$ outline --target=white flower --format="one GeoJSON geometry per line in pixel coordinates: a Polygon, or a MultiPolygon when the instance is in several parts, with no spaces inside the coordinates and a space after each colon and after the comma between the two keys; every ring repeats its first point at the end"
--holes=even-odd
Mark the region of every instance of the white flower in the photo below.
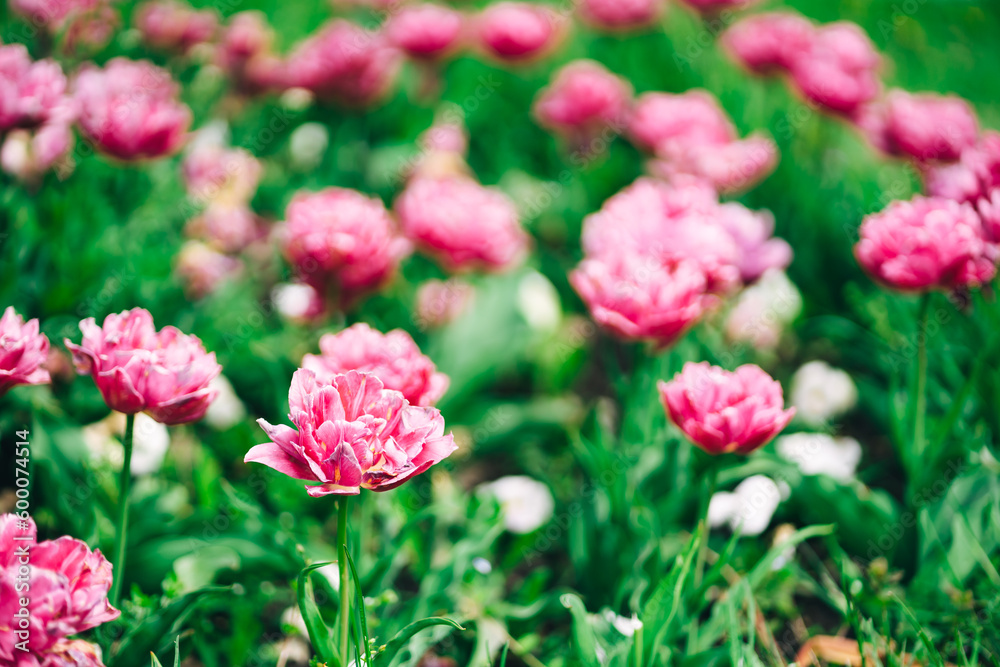
{"type": "Polygon", "coordinates": [[[758,535],[766,529],[784,494],[778,484],[766,476],[754,475],[744,480],[731,492],[717,492],[711,498],[708,511],[708,522],[711,527],[717,527],[726,524],[734,531],[739,530],[741,534],[749,536],[758,535]]]}
{"type": "Polygon", "coordinates": [[[529,326],[540,331],[554,331],[558,326],[562,317],[562,311],[559,296],[554,286],[545,276],[536,271],[529,271],[519,282],[517,296],[518,309],[529,326]]]}
{"type": "Polygon", "coordinates": [[[282,283],[274,287],[271,296],[272,301],[280,314],[287,319],[294,321],[306,319],[312,310],[319,296],[315,289],[308,285],[300,283],[282,283]]]}
{"type": "Polygon", "coordinates": [[[207,123],[198,130],[187,144],[185,148],[186,152],[193,153],[207,148],[224,147],[229,145],[230,137],[230,129],[228,124],[225,120],[216,118],[207,123]]]}
{"type": "Polygon", "coordinates": [[[329,143],[329,134],[327,128],[320,123],[309,122],[301,125],[292,132],[289,142],[289,150],[293,168],[299,171],[309,171],[318,166],[322,160],[329,143]]]}
{"type": "Polygon", "coordinates": [[[545,484],[526,476],[507,476],[479,486],[481,492],[496,499],[500,506],[505,526],[508,531],[518,534],[530,533],[548,522],[554,512],[554,501],[549,489],[545,484]]]}
{"type": "Polygon", "coordinates": [[[225,430],[246,419],[246,409],[226,377],[220,374],[210,382],[209,389],[218,391],[217,395],[210,405],[204,417],[206,424],[217,430],[225,430]]]}
{"type": "Polygon", "coordinates": [[[639,630],[643,628],[643,624],[635,613],[630,618],[621,616],[607,608],[603,610],[605,620],[613,626],[618,632],[627,637],[631,637],[639,630]]]}
{"type": "Polygon", "coordinates": [[[843,482],[849,481],[854,475],[862,455],[861,444],[851,437],[833,437],[825,434],[813,433],[797,433],[780,437],[776,443],[776,449],[781,457],[796,464],[803,474],[810,475],[824,474],[843,482]]]}
{"type": "MultiPolygon", "coordinates": [[[[170,437],[166,426],[154,420],[144,413],[137,413],[135,417],[133,432],[133,449],[130,467],[131,474],[135,476],[147,475],[158,471],[161,467],[170,443],[170,437]]],[[[115,412],[102,421],[83,427],[83,440],[90,452],[92,461],[99,465],[108,465],[119,470],[124,461],[124,450],[121,440],[124,436],[126,420],[125,415],[115,412]]]]}
{"type": "Polygon", "coordinates": [[[784,328],[798,316],[802,308],[802,298],[800,293],[784,272],[778,269],[768,269],[759,281],[743,290],[730,310],[725,323],[727,335],[732,340],[747,343],[758,349],[767,349],[777,346],[784,328]]]}
{"type": "Polygon", "coordinates": [[[836,369],[821,361],[812,361],[800,367],[793,377],[791,385],[791,402],[797,409],[797,416],[810,425],[822,425],[830,419],[853,408],[857,401],[857,389],[849,374],[842,370],[836,369]]]}

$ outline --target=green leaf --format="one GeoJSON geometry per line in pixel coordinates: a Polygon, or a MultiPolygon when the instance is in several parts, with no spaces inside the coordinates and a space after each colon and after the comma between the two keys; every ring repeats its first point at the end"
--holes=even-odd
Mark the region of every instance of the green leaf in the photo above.
{"type": "Polygon", "coordinates": [[[352,557],[349,551],[345,550],[350,571],[352,575],[355,586],[356,605],[360,620],[361,638],[363,641],[365,656],[365,665],[372,665],[371,657],[369,636],[367,627],[365,603],[360,580],[352,557]]]}
{"type": "Polygon", "coordinates": [[[447,625],[459,630],[465,630],[465,628],[455,621],[444,617],[429,617],[410,624],[399,631],[391,641],[374,656],[374,665],[388,665],[401,650],[405,648],[409,640],[419,632],[427,628],[440,625],[447,625]]]}
{"type": "Polygon", "coordinates": [[[317,653],[323,661],[342,667],[333,644],[332,633],[324,621],[315,600],[315,596],[310,574],[314,571],[322,567],[333,564],[333,562],[324,562],[310,565],[302,569],[298,576],[298,601],[300,610],[309,635],[310,640],[317,653]]]}
{"type": "Polygon", "coordinates": [[[569,609],[573,620],[573,636],[577,651],[582,664],[591,667],[599,667],[597,656],[597,640],[590,622],[589,616],[583,603],[579,596],[572,594],[564,594],[561,598],[562,605],[569,609]]]}

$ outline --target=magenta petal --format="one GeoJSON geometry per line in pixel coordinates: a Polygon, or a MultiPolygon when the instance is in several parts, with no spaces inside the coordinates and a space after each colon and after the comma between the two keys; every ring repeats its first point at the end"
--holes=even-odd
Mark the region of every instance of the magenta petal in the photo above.
{"type": "Polygon", "coordinates": [[[303,480],[314,480],[319,481],[308,467],[303,466],[301,462],[294,459],[274,443],[265,443],[252,447],[245,457],[244,462],[248,463],[255,462],[265,465],[292,478],[303,480]]]}

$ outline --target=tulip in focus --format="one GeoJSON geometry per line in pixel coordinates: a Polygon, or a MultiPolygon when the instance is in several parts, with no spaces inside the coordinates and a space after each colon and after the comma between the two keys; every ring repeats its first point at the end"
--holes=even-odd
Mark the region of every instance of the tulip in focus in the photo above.
{"type": "Polygon", "coordinates": [[[39,322],[36,318],[25,322],[21,316],[16,313],[13,307],[7,307],[0,319],[0,397],[12,387],[26,384],[31,385],[46,384],[50,383],[50,373],[41,366],[46,362],[49,349],[49,339],[39,332],[39,322]]]}
{"type": "Polygon", "coordinates": [[[435,4],[428,3],[402,7],[390,16],[385,26],[386,37],[390,43],[404,51],[413,58],[430,60],[442,58],[454,52],[460,46],[465,20],[461,13],[448,7],[435,4]]]}
{"type": "Polygon", "coordinates": [[[807,424],[818,426],[828,423],[831,419],[850,410],[856,405],[858,398],[857,389],[851,377],[847,372],[832,367],[822,361],[807,362],[797,370],[792,379],[790,396],[791,404],[796,408],[798,417],[807,424]]]}
{"type": "Polygon", "coordinates": [[[542,90],[534,105],[533,113],[539,124],[557,133],[565,136],[578,146],[603,135],[613,136],[623,129],[632,93],[631,85],[625,80],[613,74],[598,62],[587,60],[577,60],[559,70],[549,86],[542,90]]]}
{"type": "Polygon", "coordinates": [[[611,31],[636,29],[645,27],[655,23],[663,12],[665,4],[662,0],[581,0],[579,7],[579,12],[584,21],[593,26],[602,29],[611,31]]]}
{"type": "Polygon", "coordinates": [[[85,136],[105,153],[123,160],[164,157],[177,151],[184,142],[191,119],[191,111],[178,100],[178,87],[168,72],[146,61],[134,61],[119,57],[112,59],[101,70],[91,65],[85,66],[77,76],[74,87],[75,98],[79,105],[79,125],[85,136]]]}
{"type": "Polygon", "coordinates": [[[219,20],[217,14],[211,9],[197,10],[177,0],[153,0],[138,7],[135,23],[137,28],[142,35],[144,43],[153,48],[165,51],[184,53],[196,45],[209,42],[217,33],[219,20]]]}
{"type": "Polygon", "coordinates": [[[100,648],[85,642],[66,638],[119,618],[120,612],[109,603],[108,592],[112,582],[112,567],[99,550],[92,550],[83,542],[66,536],[37,543],[35,522],[30,518],[23,519],[13,514],[0,515],[0,598],[3,602],[4,615],[0,622],[0,662],[6,665],[73,665],[100,666],[100,648]],[[28,653],[22,651],[14,645],[20,641],[10,627],[18,600],[25,595],[25,588],[18,583],[22,548],[30,551],[30,565],[28,577],[28,653]]]}
{"type": "Polygon", "coordinates": [[[107,315],[102,328],[96,325],[94,318],[87,318],[80,323],[83,339],[80,345],[65,341],[73,356],[78,374],[92,376],[106,403],[114,410],[127,414],[145,412],[157,421],[170,425],[196,421],[202,417],[216,394],[207,385],[221,370],[214,353],[207,353],[199,339],[169,326],[156,332],[151,314],[140,307],[122,313],[107,315]]]}
{"type": "Polygon", "coordinates": [[[504,193],[481,185],[472,178],[461,176],[439,178],[418,177],[410,182],[395,203],[395,209],[405,234],[425,251],[435,256],[452,272],[478,268],[489,270],[503,270],[521,261],[528,248],[528,236],[521,227],[516,206],[504,193]]]}
{"type": "Polygon", "coordinates": [[[672,381],[658,383],[661,400],[669,417],[694,444],[713,455],[727,453],[748,454],[770,441],[785,428],[795,413],[795,408],[784,409],[782,386],[756,365],[746,364],[731,372],[704,362],[698,363],[688,362],[672,381]]]}
{"type": "Polygon", "coordinates": [[[725,48],[740,62],[749,69],[756,72],[767,72],[771,70],[790,70],[798,58],[806,56],[814,36],[815,27],[807,18],[792,12],[771,12],[748,16],[738,21],[723,34],[722,41],[725,48]]]}
{"type": "Polygon", "coordinates": [[[452,435],[444,435],[444,420],[436,408],[411,406],[400,392],[386,389],[375,375],[353,371],[333,377],[330,384],[319,383],[311,370],[299,369],[293,376],[289,395],[290,419],[297,429],[282,425],[274,426],[262,419],[257,421],[273,441],[252,447],[244,461],[261,463],[293,478],[320,483],[306,488],[310,496],[357,495],[362,487],[375,491],[386,491],[396,487],[447,457],[456,449],[452,435]]]}
{"type": "Polygon", "coordinates": [[[286,221],[281,232],[285,255],[303,280],[322,293],[334,290],[344,303],[384,283],[395,270],[399,262],[410,250],[410,244],[397,233],[392,219],[381,201],[349,189],[331,187],[316,193],[301,193],[295,196],[286,211],[286,221]]]}
{"type": "Polygon", "coordinates": [[[992,279],[996,272],[993,246],[987,241],[980,218],[972,206],[941,198],[916,196],[911,201],[894,201],[882,211],[865,217],[860,229],[860,240],[855,247],[855,254],[862,267],[877,280],[894,289],[911,292],[921,292],[936,289],[946,290],[980,286],[992,279]]]}
{"type": "Polygon", "coordinates": [[[320,383],[330,382],[336,376],[354,370],[375,375],[383,384],[385,389],[399,391],[411,405],[432,406],[446,392],[449,382],[448,376],[437,371],[433,362],[423,354],[407,332],[397,329],[384,334],[363,323],[358,323],[336,334],[326,334],[319,340],[320,355],[306,354],[302,362],[302,367],[313,372],[320,383]]]}
{"type": "Polygon", "coordinates": [[[493,3],[482,11],[477,20],[477,34],[480,42],[488,53],[501,60],[515,62],[536,58],[553,49],[561,37],[560,19],[554,11],[547,7],[526,2],[505,2],[493,3]]]}

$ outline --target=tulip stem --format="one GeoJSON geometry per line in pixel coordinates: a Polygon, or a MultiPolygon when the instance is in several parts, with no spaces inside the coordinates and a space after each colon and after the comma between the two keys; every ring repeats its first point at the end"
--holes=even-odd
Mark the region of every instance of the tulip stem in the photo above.
{"type": "Polygon", "coordinates": [[[345,667],[349,664],[349,630],[350,624],[349,601],[350,582],[347,559],[347,531],[348,509],[348,496],[342,496],[339,501],[338,527],[338,556],[340,603],[340,645],[341,665],[345,667]]]}
{"type": "Polygon", "coordinates": [[[129,505],[129,496],[131,480],[131,460],[133,448],[134,414],[127,414],[126,419],[126,425],[123,439],[124,457],[119,483],[119,512],[116,535],[116,557],[114,563],[114,576],[110,597],[111,605],[118,605],[122,584],[124,579],[129,505]]]}
{"type": "Polygon", "coordinates": [[[930,294],[926,293],[922,298],[918,318],[917,342],[918,346],[917,357],[917,371],[914,407],[914,420],[913,443],[914,461],[919,463],[922,459],[922,452],[925,442],[926,403],[927,367],[927,330],[930,300],[930,294]]]}
{"type": "MultiPolygon", "coordinates": [[[[700,508],[700,516],[697,531],[699,541],[694,570],[694,590],[699,590],[702,584],[705,563],[707,557],[709,532],[708,517],[711,499],[716,490],[720,463],[713,458],[708,464],[706,485],[700,508]]],[[[698,632],[698,619],[694,618],[690,624],[687,649],[690,651],[696,640],[698,632]]]]}

